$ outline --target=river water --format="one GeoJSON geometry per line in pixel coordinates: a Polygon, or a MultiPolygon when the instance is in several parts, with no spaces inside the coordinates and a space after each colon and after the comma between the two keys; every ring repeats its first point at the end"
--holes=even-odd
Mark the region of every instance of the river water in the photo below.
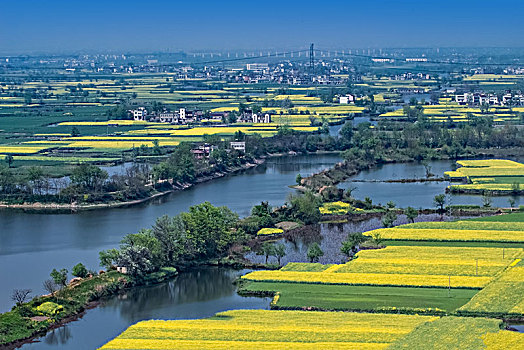
{"type": "MultiPolygon", "coordinates": [[[[14,288],[31,288],[35,293],[43,293],[41,284],[52,268],[70,268],[81,261],[91,269],[98,270],[98,251],[115,247],[124,235],[152,225],[157,217],[165,214],[174,215],[186,210],[192,205],[207,201],[215,205],[225,205],[243,216],[248,215],[252,206],[265,199],[275,206],[283,204],[298,173],[305,176],[330,167],[341,159],[336,155],[311,155],[274,158],[254,169],[208,182],[145,204],[133,207],[82,212],[74,214],[41,214],[7,211],[0,211],[0,313],[11,308],[10,294],[14,288]]],[[[178,319],[207,317],[223,310],[245,308],[268,308],[268,298],[245,298],[237,295],[232,281],[244,272],[227,269],[206,269],[182,274],[173,281],[154,286],[135,289],[122,296],[110,298],[93,310],[89,310],[83,318],[51,333],[32,344],[24,345],[22,349],[93,349],[113,338],[130,325],[144,319],[178,319]]],[[[393,201],[399,206],[432,207],[433,196],[444,192],[447,182],[406,184],[363,182],[346,182],[340,187],[357,187],[353,195],[358,198],[371,197],[375,203],[393,201]]],[[[419,178],[424,176],[424,167],[417,163],[389,164],[359,174],[351,179],[380,180],[399,178],[419,178]]],[[[304,242],[298,241],[288,248],[290,255],[287,259],[304,260],[304,242]]],[[[445,171],[451,169],[453,162],[431,162],[432,172],[439,176],[445,171]]],[[[479,204],[480,196],[453,196],[452,203],[479,204]]],[[[344,227],[343,231],[376,227],[379,222],[369,221],[354,227],[344,227]]],[[[322,244],[332,245],[346,237],[341,231],[336,240],[322,240],[322,244]]],[[[507,205],[507,198],[494,198],[494,205],[507,205]]],[[[335,255],[325,257],[333,262],[343,258],[335,255]]],[[[321,229],[337,233],[333,228],[325,226],[321,229]]],[[[320,241],[320,235],[313,234],[311,239],[320,241]]]]}
{"type": "Polygon", "coordinates": [[[115,337],[131,325],[143,320],[154,319],[192,319],[210,317],[219,312],[234,309],[269,309],[270,298],[244,297],[238,295],[233,281],[249,270],[237,271],[219,268],[208,268],[180,274],[175,280],[152,286],[135,288],[122,295],[103,301],[99,307],[88,311],[82,318],[57,329],[38,339],[33,343],[24,345],[21,349],[60,349],[91,350],[99,347],[115,337]]]}
{"type": "Polygon", "coordinates": [[[259,204],[263,199],[273,205],[282,205],[288,193],[294,191],[287,186],[294,184],[298,172],[305,176],[330,167],[341,159],[336,155],[316,155],[272,158],[259,167],[245,171],[241,174],[229,176],[198,185],[187,190],[174,193],[158,200],[134,207],[81,212],[76,214],[40,214],[8,211],[0,211],[0,279],[2,283],[0,290],[0,313],[12,307],[10,296],[14,288],[30,288],[35,293],[43,293],[41,282],[49,277],[49,272],[54,268],[70,268],[79,262],[83,262],[89,269],[98,270],[98,251],[115,247],[125,234],[137,232],[141,228],[151,227],[157,217],[165,214],[174,215],[188,210],[189,206],[208,201],[217,206],[225,205],[242,216],[248,215],[252,206],[259,204]]]}
{"type": "MultiPolygon", "coordinates": [[[[430,208],[434,208],[433,199],[436,195],[444,193],[446,187],[450,185],[449,181],[435,182],[397,183],[379,182],[371,182],[376,180],[380,181],[397,179],[420,179],[425,178],[425,168],[421,162],[410,162],[408,163],[400,163],[386,164],[369,170],[363,171],[337,186],[345,189],[354,187],[353,197],[362,200],[366,197],[370,197],[375,204],[385,204],[391,200],[399,207],[430,208]],[[367,182],[358,182],[363,180],[367,182]]],[[[466,204],[483,205],[482,195],[449,194],[446,197],[446,205],[461,205],[466,204]]],[[[442,177],[445,171],[453,170],[455,162],[450,160],[428,162],[435,177],[442,177]]],[[[509,207],[509,196],[493,196],[491,205],[498,207],[509,207]]],[[[524,200],[520,197],[515,197],[516,205],[523,204],[524,200]]],[[[520,159],[513,159],[519,161],[520,159]]]]}

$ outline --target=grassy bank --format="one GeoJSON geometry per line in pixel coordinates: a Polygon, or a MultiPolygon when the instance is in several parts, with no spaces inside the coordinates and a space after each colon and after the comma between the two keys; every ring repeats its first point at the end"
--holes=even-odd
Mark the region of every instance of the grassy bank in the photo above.
{"type": "Polygon", "coordinates": [[[26,303],[17,305],[10,311],[0,315],[0,348],[14,348],[39,335],[43,335],[49,330],[62,325],[79,317],[88,308],[96,305],[97,301],[104,297],[113,295],[127,288],[138,285],[157,283],[163,281],[176,275],[176,270],[172,268],[164,268],[147,276],[138,281],[116,271],[111,271],[74,282],[51,295],[39,296],[26,303]]]}

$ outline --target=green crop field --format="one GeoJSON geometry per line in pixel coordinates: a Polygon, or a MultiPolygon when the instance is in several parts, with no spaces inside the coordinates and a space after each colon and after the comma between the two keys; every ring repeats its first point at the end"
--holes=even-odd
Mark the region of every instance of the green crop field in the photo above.
{"type": "Polygon", "coordinates": [[[296,309],[309,308],[325,310],[377,311],[386,312],[397,312],[401,310],[422,313],[428,312],[432,313],[445,312],[450,312],[467,303],[477,292],[476,290],[460,289],[423,288],[395,287],[352,286],[314,284],[306,284],[270,282],[247,282],[242,288],[242,292],[255,294],[271,292],[279,294],[277,300],[271,307],[279,309],[296,309]]]}
{"type": "MultiPolygon", "coordinates": [[[[496,334],[500,332],[501,321],[497,320],[481,318],[443,317],[443,318],[430,322],[425,323],[404,337],[398,340],[388,348],[393,350],[402,349],[440,349],[444,350],[453,349],[480,349],[487,348],[483,338],[488,334],[496,334]]],[[[522,333],[519,340],[524,341],[522,333]]],[[[510,344],[506,344],[501,348],[511,349],[504,347],[510,344]]]]}

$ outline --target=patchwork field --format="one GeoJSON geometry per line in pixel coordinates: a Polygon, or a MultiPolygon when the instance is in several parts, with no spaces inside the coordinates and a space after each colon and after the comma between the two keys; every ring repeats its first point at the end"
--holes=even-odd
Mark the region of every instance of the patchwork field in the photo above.
{"type": "Polygon", "coordinates": [[[393,343],[388,349],[396,350],[399,349],[440,349],[444,350],[453,349],[519,349],[524,343],[524,334],[500,330],[501,321],[492,319],[480,318],[448,317],[444,317],[432,322],[427,322],[421,325],[404,337],[393,343]]]}
{"type": "Polygon", "coordinates": [[[275,295],[272,305],[272,309],[304,309],[323,310],[376,312],[395,313],[399,312],[425,314],[439,314],[447,312],[451,312],[467,303],[478,291],[471,289],[457,289],[401,287],[365,286],[314,284],[302,284],[286,282],[255,282],[251,281],[243,284],[241,292],[247,294],[275,295]]]}
{"type": "MultiPolygon", "coordinates": [[[[198,347],[204,349],[427,349],[521,349],[524,345],[524,334],[503,330],[502,320],[487,317],[501,317],[521,319],[524,315],[524,251],[522,247],[512,248],[453,246],[453,242],[443,242],[442,246],[395,245],[380,249],[359,251],[353,260],[345,264],[291,263],[276,271],[258,270],[242,276],[240,294],[272,296],[271,310],[239,310],[220,313],[210,319],[174,321],[144,321],[132,326],[100,349],[162,349],[169,348],[186,349],[198,347]]],[[[524,212],[506,215],[451,222],[425,222],[401,226],[408,230],[447,231],[461,233],[472,231],[483,231],[487,236],[501,232],[516,235],[522,235],[524,212]]],[[[381,230],[384,235],[399,228],[381,230]]]]}
{"type": "Polygon", "coordinates": [[[232,136],[238,129],[247,134],[257,133],[264,137],[275,135],[279,126],[286,124],[298,131],[310,132],[318,130],[318,126],[324,122],[341,122],[352,115],[362,113],[364,107],[323,102],[320,97],[327,88],[286,87],[268,84],[241,84],[203,79],[187,79],[179,82],[172,73],[148,73],[144,74],[120,74],[116,77],[104,75],[91,78],[57,74],[49,77],[44,81],[27,76],[16,81],[8,80],[6,88],[0,92],[0,159],[9,154],[15,155],[13,167],[32,165],[50,164],[54,161],[46,158],[59,156],[58,163],[75,163],[74,158],[60,157],[72,152],[91,153],[84,159],[123,157],[124,153],[134,147],[146,146],[152,147],[153,136],[166,138],[159,140],[161,147],[174,147],[183,141],[201,141],[205,135],[232,136]],[[184,107],[190,109],[199,109],[205,112],[224,111],[238,111],[240,104],[265,106],[270,105],[276,107],[264,107],[264,111],[272,111],[273,123],[266,125],[239,124],[213,128],[207,125],[222,124],[222,120],[204,119],[195,127],[123,119],[122,108],[124,104],[131,108],[142,105],[152,108],[155,103],[173,109],[184,107]],[[19,90],[38,97],[26,99],[22,95],[10,96],[19,90]],[[72,136],[72,129],[90,139],[75,140],[72,136]],[[129,140],[129,136],[142,136],[142,139],[129,140]],[[32,141],[43,142],[38,145],[27,143],[32,141]],[[111,141],[102,138],[110,135],[111,141]]]}
{"type": "Polygon", "coordinates": [[[514,264],[477,294],[465,305],[458,309],[458,313],[465,315],[478,314],[488,316],[488,315],[498,317],[503,316],[507,318],[520,318],[524,317],[524,264],[520,258],[514,264]]]}
{"type": "Polygon", "coordinates": [[[524,164],[509,160],[495,159],[489,160],[480,160],[458,161],[457,164],[460,167],[455,171],[449,171],[444,174],[452,181],[462,181],[464,184],[450,186],[451,192],[470,192],[493,191],[504,193],[513,193],[518,194],[524,187],[524,164]]]}
{"type": "MultiPolygon", "coordinates": [[[[479,219],[449,223],[420,223],[403,225],[392,228],[374,230],[363,233],[369,236],[379,233],[381,237],[387,240],[422,241],[463,242],[484,242],[488,243],[495,242],[503,242],[524,243],[524,230],[522,221],[514,223],[507,222],[512,215],[522,215],[520,214],[509,214],[511,215],[495,216],[491,221],[484,221],[479,219]]],[[[519,220],[520,216],[516,216],[514,220],[519,220]]]]}
{"type": "Polygon", "coordinates": [[[246,281],[332,284],[353,285],[396,286],[423,287],[482,288],[497,274],[523,254],[522,249],[514,248],[439,247],[399,246],[391,246],[384,249],[370,250],[363,250],[358,252],[355,259],[345,264],[332,265],[321,271],[316,264],[312,269],[307,268],[308,264],[295,264],[276,271],[254,271],[242,277],[246,281]]]}
{"type": "Polygon", "coordinates": [[[144,321],[130,327],[117,338],[104,345],[101,349],[164,349],[168,348],[187,349],[307,349],[384,349],[396,340],[405,336],[418,326],[426,322],[434,321],[436,317],[409,315],[393,315],[357,313],[286,311],[249,310],[234,310],[220,313],[210,319],[170,321],[144,321]]]}
{"type": "MultiPolygon", "coordinates": [[[[510,109],[506,107],[498,106],[491,106],[489,113],[483,113],[480,108],[456,104],[448,101],[435,105],[421,105],[423,114],[431,121],[439,123],[449,122],[460,123],[466,122],[471,118],[482,116],[488,116],[492,118],[495,123],[516,122],[520,122],[521,118],[518,107],[510,109]]],[[[398,109],[393,111],[383,113],[378,117],[389,119],[406,119],[403,109],[398,109]]]]}
{"type": "Polygon", "coordinates": [[[120,335],[103,346],[100,349],[217,349],[384,349],[484,349],[492,350],[507,349],[520,349],[524,343],[524,334],[501,330],[502,321],[496,319],[455,317],[437,317],[413,315],[371,314],[366,313],[294,311],[236,310],[219,313],[209,319],[162,321],[142,321],[130,327],[120,335]]]}

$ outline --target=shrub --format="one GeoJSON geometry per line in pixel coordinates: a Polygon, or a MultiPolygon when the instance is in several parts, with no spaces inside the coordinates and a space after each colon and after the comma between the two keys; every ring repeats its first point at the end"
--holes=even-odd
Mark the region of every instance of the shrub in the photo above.
{"type": "Polygon", "coordinates": [[[257,235],[269,235],[280,234],[284,232],[282,229],[274,228],[261,228],[257,233],[257,235]]]}
{"type": "Polygon", "coordinates": [[[63,312],[63,306],[55,303],[53,302],[45,302],[43,303],[37,307],[37,311],[42,315],[50,317],[54,317],[58,315],[62,310],[63,312]]]}
{"type": "Polygon", "coordinates": [[[88,273],[88,271],[85,266],[81,263],[79,263],[73,267],[72,271],[72,275],[76,277],[84,278],[87,277],[88,273]]]}

